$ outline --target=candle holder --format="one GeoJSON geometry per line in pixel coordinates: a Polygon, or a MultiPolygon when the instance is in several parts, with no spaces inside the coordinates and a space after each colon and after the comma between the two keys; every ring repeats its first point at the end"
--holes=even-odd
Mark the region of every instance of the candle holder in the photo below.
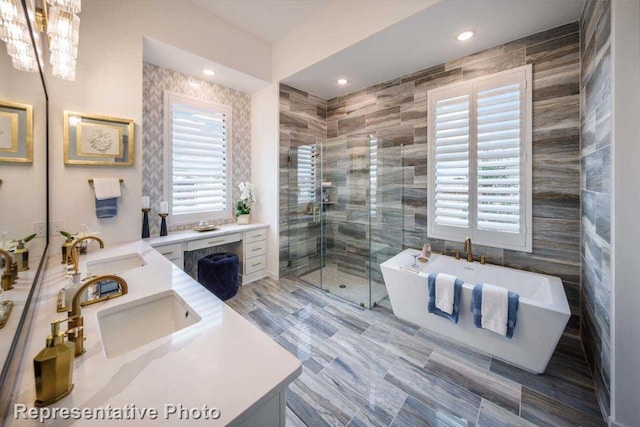
{"type": "Polygon", "coordinates": [[[146,238],[150,237],[149,222],[149,218],[148,213],[149,213],[151,209],[149,208],[143,208],[142,210],[143,214],[142,229],[142,238],[146,238]]]}
{"type": "Polygon", "coordinates": [[[160,236],[167,236],[168,232],[167,231],[166,217],[168,216],[168,213],[160,213],[159,215],[161,218],[161,225],[160,236]]]}

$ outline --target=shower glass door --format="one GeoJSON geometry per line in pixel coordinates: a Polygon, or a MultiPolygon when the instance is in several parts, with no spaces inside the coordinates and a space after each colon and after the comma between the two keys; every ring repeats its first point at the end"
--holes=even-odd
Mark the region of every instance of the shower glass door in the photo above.
{"type": "Polygon", "coordinates": [[[313,285],[362,307],[370,308],[384,301],[387,295],[378,264],[401,251],[402,221],[402,194],[403,172],[400,147],[392,147],[381,151],[382,144],[374,134],[361,134],[327,139],[321,143],[315,140],[303,141],[291,141],[289,153],[288,221],[289,273],[313,285]]]}

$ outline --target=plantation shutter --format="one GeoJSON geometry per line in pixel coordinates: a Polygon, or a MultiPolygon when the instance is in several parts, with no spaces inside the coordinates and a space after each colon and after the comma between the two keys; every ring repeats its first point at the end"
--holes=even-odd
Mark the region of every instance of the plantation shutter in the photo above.
{"type": "Polygon", "coordinates": [[[299,203],[303,203],[310,202],[315,203],[316,199],[316,164],[315,145],[306,145],[298,148],[298,196],[299,203]]]}
{"type": "Polygon", "coordinates": [[[521,84],[515,83],[500,86],[492,89],[478,91],[476,96],[477,104],[477,229],[515,233],[519,233],[521,224],[520,207],[520,187],[521,103],[521,84]]]}
{"type": "Polygon", "coordinates": [[[227,187],[228,131],[227,127],[228,118],[226,113],[209,108],[201,108],[187,103],[173,102],[171,106],[171,134],[172,148],[171,155],[172,177],[172,215],[227,211],[228,203],[227,187]]]}
{"type": "Polygon", "coordinates": [[[477,244],[531,252],[532,196],[531,146],[532,126],[531,78],[532,66],[526,66],[430,90],[428,94],[428,237],[461,241],[470,236],[477,244]]]}
{"type": "Polygon", "coordinates": [[[435,184],[434,196],[435,202],[435,223],[439,225],[462,227],[469,227],[470,216],[469,207],[469,134],[470,104],[469,95],[447,97],[437,100],[435,104],[434,130],[435,166],[434,178],[435,184]]]}

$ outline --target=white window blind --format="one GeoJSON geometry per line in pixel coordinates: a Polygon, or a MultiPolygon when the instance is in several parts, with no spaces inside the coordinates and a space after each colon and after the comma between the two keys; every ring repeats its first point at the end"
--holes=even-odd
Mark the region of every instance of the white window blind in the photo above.
{"type": "Polygon", "coordinates": [[[203,219],[218,218],[228,216],[232,202],[229,198],[230,176],[230,111],[228,107],[201,101],[175,94],[168,93],[166,105],[168,145],[167,143],[165,173],[167,177],[165,188],[169,193],[167,198],[170,204],[170,216],[176,222],[189,222],[203,219]]]}
{"type": "Polygon", "coordinates": [[[456,240],[471,237],[481,244],[528,251],[531,247],[531,92],[530,84],[531,66],[520,68],[432,90],[428,92],[429,124],[429,217],[428,230],[431,237],[456,240]]]}
{"type": "Polygon", "coordinates": [[[369,138],[370,152],[369,150],[370,169],[369,167],[370,173],[370,196],[369,200],[370,206],[370,215],[374,218],[377,214],[377,191],[378,157],[378,141],[376,137],[370,134],[369,138]]]}
{"type": "Polygon", "coordinates": [[[469,95],[448,97],[437,101],[435,108],[435,218],[436,223],[442,225],[468,227],[469,223],[469,95]]]}
{"type": "Polygon", "coordinates": [[[298,183],[298,199],[299,203],[306,203],[308,202],[315,203],[316,199],[316,158],[315,145],[307,145],[298,147],[297,165],[298,183]]]}
{"type": "Polygon", "coordinates": [[[521,100],[519,84],[509,84],[477,92],[477,195],[478,229],[519,233],[521,225],[520,208],[520,165],[521,123],[520,118],[521,100]]]}

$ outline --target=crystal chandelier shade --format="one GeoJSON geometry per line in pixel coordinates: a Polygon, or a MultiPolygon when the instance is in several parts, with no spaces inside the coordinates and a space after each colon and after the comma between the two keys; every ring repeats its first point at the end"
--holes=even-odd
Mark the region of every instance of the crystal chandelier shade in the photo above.
{"type": "Polygon", "coordinates": [[[37,60],[34,51],[26,20],[21,8],[19,0],[0,0],[0,39],[7,43],[7,52],[11,56],[13,67],[22,71],[35,72],[38,70],[37,60]]]}
{"type": "MultiPolygon", "coordinates": [[[[81,11],[81,0],[46,0],[44,7],[44,18],[50,54],[49,61],[52,66],[52,73],[55,77],[67,80],[74,80],[78,51],[80,18],[75,14],[81,11]],[[47,13],[47,4],[49,5],[47,13]]],[[[7,43],[7,51],[12,58],[12,63],[16,69],[34,72],[38,70],[38,63],[28,26],[19,0],[0,0],[0,39],[7,43]]],[[[30,10],[30,15],[33,20],[33,14],[30,10]]]]}

